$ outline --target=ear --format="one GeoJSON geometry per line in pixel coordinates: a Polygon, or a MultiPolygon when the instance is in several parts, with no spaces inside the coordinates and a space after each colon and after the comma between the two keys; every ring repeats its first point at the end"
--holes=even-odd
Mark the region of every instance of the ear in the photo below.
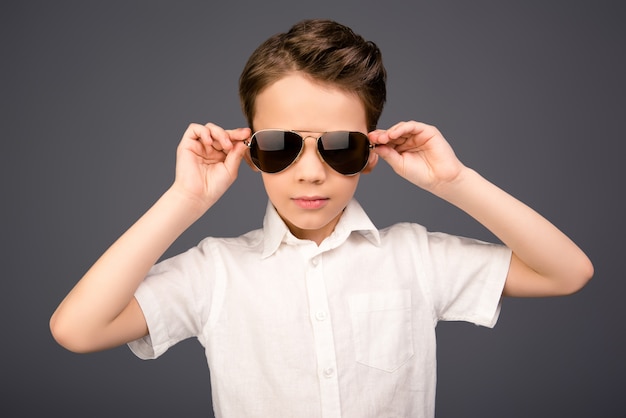
{"type": "Polygon", "coordinates": [[[378,162],[378,158],[379,158],[378,154],[372,151],[370,151],[368,162],[366,166],[361,172],[363,174],[367,174],[371,172],[377,164],[378,162]]]}
{"type": "Polygon", "coordinates": [[[249,149],[245,151],[244,155],[244,159],[248,165],[252,170],[256,172],[260,172],[260,171],[253,163],[250,156],[250,151],[249,149]]]}

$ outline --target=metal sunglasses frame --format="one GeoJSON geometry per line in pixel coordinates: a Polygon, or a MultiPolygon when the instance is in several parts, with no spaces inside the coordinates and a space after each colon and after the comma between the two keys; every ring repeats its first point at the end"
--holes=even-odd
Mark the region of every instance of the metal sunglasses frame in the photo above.
{"type": "MultiPolygon", "coordinates": [[[[256,134],[264,132],[273,132],[292,133],[300,137],[302,141],[302,144],[298,153],[293,160],[284,168],[275,172],[270,172],[270,174],[274,174],[282,172],[290,167],[298,161],[304,149],[304,142],[306,138],[312,138],[316,140],[316,151],[320,159],[330,166],[333,170],[337,171],[334,167],[325,160],[323,155],[320,152],[319,145],[319,140],[325,135],[332,133],[357,133],[362,135],[367,139],[367,135],[358,131],[327,131],[322,133],[318,136],[309,135],[305,135],[302,133],[316,133],[312,131],[298,130],[272,129],[262,129],[253,133],[249,139],[243,141],[248,148],[252,148],[252,139],[256,134]]],[[[340,174],[348,176],[353,176],[364,170],[367,165],[367,160],[364,165],[359,170],[354,173],[347,174],[341,173],[340,174]]],[[[375,148],[375,144],[371,144],[368,139],[368,150],[370,151],[375,148]]],[[[260,171],[264,171],[253,162],[253,163],[260,171]]]]}

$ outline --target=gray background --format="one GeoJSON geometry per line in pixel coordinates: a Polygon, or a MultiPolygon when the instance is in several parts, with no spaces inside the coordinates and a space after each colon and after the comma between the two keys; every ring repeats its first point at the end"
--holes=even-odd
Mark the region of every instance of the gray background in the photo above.
{"type": "MultiPolygon", "coordinates": [[[[49,334],[48,319],[55,307],[96,258],[161,195],[173,179],[175,148],[188,123],[212,121],[226,127],[244,126],[236,92],[239,73],[251,51],[263,40],[305,17],[329,17],[346,24],[381,47],[389,74],[388,103],[379,126],[387,127],[400,120],[417,119],[438,125],[464,162],[548,217],[581,245],[595,263],[596,277],[582,292],[567,298],[506,300],[498,326],[493,331],[458,322],[438,325],[439,378],[437,408],[439,417],[623,417],[626,412],[626,349],[623,264],[624,188],[623,160],[626,107],[625,13],[620,1],[511,2],[461,1],[421,2],[375,0],[358,2],[188,1],[56,1],[3,1],[0,7],[2,239],[0,416],[50,415],[68,417],[211,416],[209,375],[201,347],[194,339],[181,343],[157,361],[141,362],[124,347],[90,355],[75,355],[56,345],[49,334]]],[[[383,162],[372,174],[363,177],[357,196],[380,228],[399,221],[415,221],[437,230],[491,240],[493,236],[464,214],[398,178],[383,162]]],[[[176,242],[167,255],[187,249],[206,235],[236,236],[260,225],[266,201],[259,176],[242,165],[240,179],[215,207],[176,242]]]]}

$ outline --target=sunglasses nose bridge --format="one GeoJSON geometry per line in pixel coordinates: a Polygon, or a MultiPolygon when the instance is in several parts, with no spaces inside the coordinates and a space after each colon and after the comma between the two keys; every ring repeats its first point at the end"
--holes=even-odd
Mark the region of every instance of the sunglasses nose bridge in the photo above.
{"type": "Polygon", "coordinates": [[[314,152],[317,157],[323,161],[323,158],[319,152],[318,145],[320,138],[312,135],[300,135],[302,139],[302,143],[298,158],[298,159],[304,156],[308,152],[314,152]]]}
{"type": "Polygon", "coordinates": [[[302,139],[301,147],[299,153],[292,163],[294,165],[298,167],[297,170],[298,175],[304,176],[308,178],[317,178],[321,175],[319,170],[324,164],[324,160],[318,149],[318,137],[310,135],[299,135],[302,139]]]}
{"type": "Polygon", "coordinates": [[[317,149],[318,143],[321,137],[316,136],[308,134],[308,135],[299,134],[302,139],[302,144],[300,153],[302,153],[306,150],[307,146],[306,147],[307,142],[311,142],[312,141],[307,141],[307,139],[312,139],[313,141],[313,147],[317,149]]]}

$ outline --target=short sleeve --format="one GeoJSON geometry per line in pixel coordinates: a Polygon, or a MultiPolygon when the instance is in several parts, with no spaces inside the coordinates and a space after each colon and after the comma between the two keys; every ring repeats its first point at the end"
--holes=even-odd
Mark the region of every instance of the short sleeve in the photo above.
{"type": "Polygon", "coordinates": [[[200,333],[207,316],[211,283],[210,279],[213,275],[207,270],[210,263],[201,245],[191,249],[186,252],[160,262],[154,266],[136,291],[135,296],[142,310],[148,327],[149,333],[146,337],[129,343],[129,347],[134,354],[143,359],[153,359],[159,357],[171,347],[182,340],[196,336],[200,333]]]}
{"type": "Polygon", "coordinates": [[[511,251],[505,246],[468,238],[441,233],[428,233],[426,253],[424,259],[427,273],[431,278],[428,283],[437,320],[452,321],[466,321],[482,326],[493,327],[499,316],[502,293],[510,265],[511,251]]]}

